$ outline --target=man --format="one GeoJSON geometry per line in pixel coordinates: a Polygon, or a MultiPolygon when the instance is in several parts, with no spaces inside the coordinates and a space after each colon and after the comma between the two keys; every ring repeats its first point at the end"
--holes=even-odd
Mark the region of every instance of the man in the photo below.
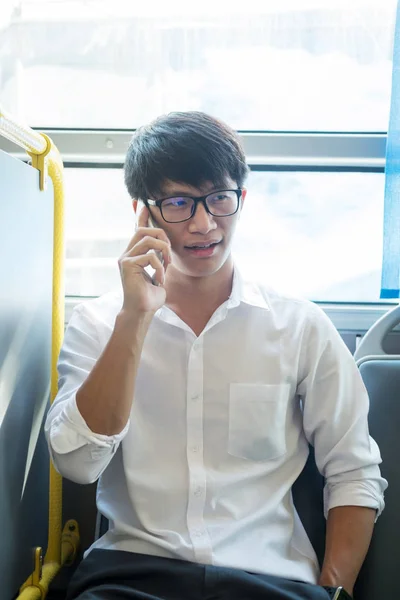
{"type": "Polygon", "coordinates": [[[62,475],[84,485],[98,480],[97,507],[110,521],[109,531],[94,543],[74,577],[67,599],[174,599],[287,600],[349,597],[368,548],[375,520],[383,508],[383,493],[387,485],[379,472],[380,453],[367,431],[368,397],[353,359],[329,319],[311,302],[287,297],[245,280],[232,263],[231,243],[246,197],[244,182],[248,171],[238,137],[227,125],[203,113],[191,112],[166,115],[135,132],[126,159],[125,182],[139,216],[137,229],[119,263],[123,290],[79,305],[70,320],[59,362],[60,390],[47,418],[46,429],[53,461],[62,475]],[[317,464],[326,481],[324,500],[328,522],[325,560],[320,574],[315,554],[293,505],[291,489],[306,463],[309,443],[314,446],[317,464]],[[154,283],[145,269],[154,268],[154,283]]]}

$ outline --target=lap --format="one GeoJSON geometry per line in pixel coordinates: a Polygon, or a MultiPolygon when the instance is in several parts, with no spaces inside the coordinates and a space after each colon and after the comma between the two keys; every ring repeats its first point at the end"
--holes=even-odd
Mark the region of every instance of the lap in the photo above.
{"type": "Polygon", "coordinates": [[[328,594],[318,586],[267,575],[251,573],[236,569],[204,565],[183,561],[113,550],[93,550],[78,568],[71,582],[66,600],[328,600],[328,594]]]}

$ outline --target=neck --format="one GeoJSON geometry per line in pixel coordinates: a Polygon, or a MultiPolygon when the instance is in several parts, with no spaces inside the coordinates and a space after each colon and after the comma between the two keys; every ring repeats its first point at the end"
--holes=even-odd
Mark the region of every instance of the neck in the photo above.
{"type": "Polygon", "coordinates": [[[165,286],[167,294],[167,305],[176,312],[184,313],[189,312],[195,314],[211,314],[224,302],[228,299],[232,291],[233,273],[233,261],[230,255],[223,266],[216,272],[208,276],[200,277],[192,277],[181,272],[172,265],[167,269],[165,286]]]}

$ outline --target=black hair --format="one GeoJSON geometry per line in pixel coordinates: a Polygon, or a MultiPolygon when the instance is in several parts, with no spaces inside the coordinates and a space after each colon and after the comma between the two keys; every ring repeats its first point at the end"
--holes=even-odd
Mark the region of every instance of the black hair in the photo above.
{"type": "Polygon", "coordinates": [[[175,112],[159,117],[149,124],[139,128],[133,136],[127,153],[124,170],[125,183],[131,197],[145,201],[163,194],[163,183],[167,180],[186,184],[198,188],[209,181],[217,188],[225,185],[228,176],[241,188],[244,184],[248,171],[244,152],[237,133],[223,122],[202,112],[193,111],[191,112],[175,112]]]}

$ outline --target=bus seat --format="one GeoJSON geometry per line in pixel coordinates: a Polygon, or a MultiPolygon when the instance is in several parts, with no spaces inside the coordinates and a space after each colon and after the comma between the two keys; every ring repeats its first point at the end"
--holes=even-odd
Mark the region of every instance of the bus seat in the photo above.
{"type": "Polygon", "coordinates": [[[314,456],[314,448],[310,446],[310,452],[305,467],[297,480],[292,487],[292,491],[294,504],[314,549],[316,553],[320,567],[322,566],[325,548],[326,521],[324,516],[323,495],[324,479],[317,469],[314,456]]]}
{"type": "MultiPolygon", "coordinates": [[[[383,349],[384,338],[400,321],[400,307],[396,307],[377,321],[365,336],[355,354],[355,358],[370,398],[369,426],[371,435],[377,442],[381,451],[383,462],[381,466],[382,474],[390,483],[385,496],[385,509],[376,524],[370,548],[356,584],[354,595],[355,600],[373,600],[396,597],[395,591],[398,585],[398,572],[400,565],[400,546],[397,541],[400,530],[400,516],[397,505],[400,494],[400,474],[398,463],[400,452],[400,437],[398,431],[400,420],[400,355],[387,355],[383,349]]],[[[322,484],[313,457],[313,453],[310,453],[309,461],[293,488],[293,496],[295,505],[320,561],[323,555],[325,532],[322,510],[322,484]]]]}
{"type": "Polygon", "coordinates": [[[356,360],[370,397],[369,425],[371,434],[379,445],[383,461],[381,466],[382,474],[390,482],[385,497],[385,508],[376,525],[371,545],[359,579],[360,599],[364,599],[397,597],[396,590],[398,586],[398,571],[400,564],[400,547],[398,543],[398,537],[400,530],[400,515],[398,509],[398,503],[400,495],[400,475],[398,461],[400,454],[400,438],[399,434],[400,414],[400,354],[386,354],[384,347],[385,338],[400,322],[400,306],[396,306],[377,321],[364,337],[355,353],[356,360]]]}
{"type": "Polygon", "coordinates": [[[53,218],[53,189],[50,181],[46,191],[40,191],[37,170],[0,151],[0,356],[0,600],[11,600],[33,569],[33,547],[40,546],[46,551],[48,527],[49,456],[43,430],[44,415],[49,402],[52,280],[53,218]]]}

